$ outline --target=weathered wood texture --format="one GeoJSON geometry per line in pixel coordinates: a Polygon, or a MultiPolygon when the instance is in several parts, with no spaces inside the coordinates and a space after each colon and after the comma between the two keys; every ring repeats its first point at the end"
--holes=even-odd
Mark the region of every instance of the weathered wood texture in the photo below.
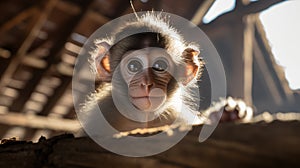
{"type": "Polygon", "coordinates": [[[172,148],[165,152],[155,156],[140,158],[133,158],[117,155],[107,151],[100,147],[88,138],[75,138],[71,135],[63,135],[46,140],[42,138],[38,143],[26,142],[8,142],[0,146],[0,167],[42,167],[46,168],[51,167],[73,167],[134,167],[151,168],[155,167],[166,168],[197,167],[293,167],[300,167],[299,159],[300,155],[300,122],[296,121],[292,122],[282,122],[276,121],[271,123],[241,124],[227,123],[219,125],[211,137],[203,143],[197,142],[201,127],[196,127],[179,143],[172,148]]]}

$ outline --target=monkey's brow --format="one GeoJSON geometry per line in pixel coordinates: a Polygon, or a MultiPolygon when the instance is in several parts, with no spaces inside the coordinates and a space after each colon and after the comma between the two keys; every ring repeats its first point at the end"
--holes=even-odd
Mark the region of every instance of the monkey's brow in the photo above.
{"type": "Polygon", "coordinates": [[[144,55],[146,54],[141,51],[135,50],[130,50],[128,51],[124,54],[123,53],[122,58],[124,58],[128,56],[133,56],[144,55]]]}

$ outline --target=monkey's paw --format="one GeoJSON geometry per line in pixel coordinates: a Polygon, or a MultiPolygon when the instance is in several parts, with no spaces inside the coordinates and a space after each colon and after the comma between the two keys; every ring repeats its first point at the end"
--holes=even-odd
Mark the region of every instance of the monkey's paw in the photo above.
{"type": "Polygon", "coordinates": [[[216,122],[218,119],[219,118],[220,118],[220,122],[229,122],[233,121],[244,122],[248,122],[252,119],[253,115],[253,109],[249,106],[247,106],[245,102],[243,100],[239,99],[233,99],[232,97],[228,97],[228,98],[217,103],[216,103],[211,107],[207,110],[204,112],[206,112],[209,119],[212,123],[216,122]],[[223,108],[223,113],[220,113],[220,109],[221,111],[223,108]]]}

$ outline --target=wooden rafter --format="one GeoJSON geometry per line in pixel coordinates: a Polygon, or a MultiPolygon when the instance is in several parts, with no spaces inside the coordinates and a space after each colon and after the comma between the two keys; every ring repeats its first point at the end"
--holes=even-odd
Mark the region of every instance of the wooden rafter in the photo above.
{"type": "MultiPolygon", "coordinates": [[[[55,61],[59,60],[60,54],[63,49],[66,42],[75,29],[76,27],[80,22],[83,16],[84,16],[88,9],[89,4],[93,1],[91,0],[89,1],[84,1],[84,4],[80,13],[75,16],[73,16],[71,20],[70,19],[67,25],[62,30],[58,31],[55,37],[55,41],[56,41],[54,45],[51,49],[49,53],[49,57],[46,58],[46,61],[52,63],[55,61]]],[[[44,74],[51,74],[51,72],[53,72],[52,66],[51,64],[47,64],[47,66],[43,69],[39,69],[35,70],[35,73],[32,79],[26,83],[25,89],[20,93],[26,97],[27,99],[34,90],[38,84],[41,79],[46,75],[44,74]]],[[[10,110],[13,111],[20,111],[22,110],[25,103],[28,100],[21,97],[19,99],[15,100],[10,110]]],[[[43,111],[42,114],[47,116],[48,112],[46,115],[43,111]]],[[[56,99],[57,97],[53,98],[56,99]]]]}
{"type": "Polygon", "coordinates": [[[20,23],[24,20],[35,15],[37,15],[38,11],[37,7],[33,6],[35,7],[32,7],[23,11],[13,18],[5,23],[0,27],[0,34],[1,34],[9,30],[20,23]]]}
{"type": "Polygon", "coordinates": [[[234,10],[230,12],[224,14],[220,16],[209,24],[205,25],[201,25],[203,29],[207,27],[207,29],[214,28],[218,29],[221,25],[228,23],[234,20],[236,22],[240,20],[241,22],[243,18],[243,17],[249,14],[258,13],[272,6],[281,2],[283,2],[286,0],[261,0],[256,2],[252,2],[247,5],[242,4],[242,0],[237,0],[236,3],[234,10]]]}
{"type": "Polygon", "coordinates": [[[272,6],[273,5],[278,4],[278,3],[286,1],[287,0],[262,0],[250,3],[247,5],[242,5],[244,4],[240,1],[242,0],[237,0],[236,3],[236,7],[240,14],[243,15],[247,15],[253,13],[257,13],[262,11],[272,6]]]}
{"type": "Polygon", "coordinates": [[[20,126],[29,128],[48,129],[58,131],[62,131],[75,132],[79,130],[80,129],[80,125],[78,121],[77,120],[65,119],[61,118],[47,117],[32,115],[20,113],[9,112],[4,114],[0,114],[0,123],[3,124],[13,126],[20,126]]]}
{"type": "Polygon", "coordinates": [[[52,0],[54,1],[49,1],[45,7],[45,9],[40,15],[35,25],[30,32],[17,52],[16,56],[14,56],[12,60],[3,74],[0,79],[0,88],[6,87],[12,77],[18,66],[22,61],[23,56],[26,55],[27,51],[33,42],[46,19],[51,12],[52,10],[55,6],[58,0],[52,0]]]}
{"type": "Polygon", "coordinates": [[[203,18],[208,11],[215,1],[216,0],[205,0],[207,1],[203,2],[196,12],[191,20],[191,22],[195,24],[196,25],[201,25],[203,18]]]}

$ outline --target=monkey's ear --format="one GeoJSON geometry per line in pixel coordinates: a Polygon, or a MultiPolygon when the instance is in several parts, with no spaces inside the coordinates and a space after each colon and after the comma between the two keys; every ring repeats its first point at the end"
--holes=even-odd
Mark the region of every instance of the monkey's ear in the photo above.
{"type": "Polygon", "coordinates": [[[96,53],[95,62],[97,70],[98,78],[99,76],[100,81],[111,81],[112,75],[111,76],[110,59],[109,61],[110,57],[109,51],[110,45],[106,42],[102,42],[95,44],[97,45],[97,49],[96,53]]]}
{"type": "Polygon", "coordinates": [[[201,62],[199,61],[198,56],[200,53],[200,51],[190,48],[186,48],[188,49],[185,49],[182,56],[183,56],[185,64],[184,73],[184,78],[182,82],[185,86],[186,85],[193,79],[198,77],[199,70],[201,62]]]}

